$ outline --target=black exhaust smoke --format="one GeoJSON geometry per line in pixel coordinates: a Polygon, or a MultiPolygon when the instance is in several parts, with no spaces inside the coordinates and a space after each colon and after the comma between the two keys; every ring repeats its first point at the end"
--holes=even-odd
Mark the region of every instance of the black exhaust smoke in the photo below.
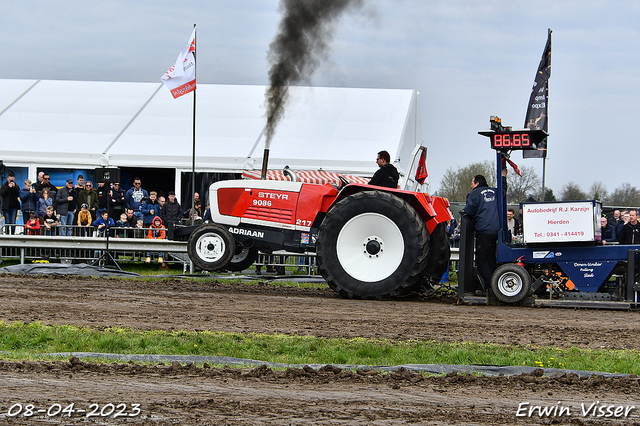
{"type": "Polygon", "coordinates": [[[270,85],[265,94],[265,102],[267,110],[267,116],[265,152],[263,162],[262,179],[266,178],[266,162],[264,158],[268,158],[268,151],[278,123],[284,115],[284,109],[288,96],[288,90],[290,85],[308,81],[319,65],[321,60],[326,57],[329,45],[332,39],[336,20],[344,10],[359,8],[365,0],[281,0],[279,8],[283,14],[279,27],[279,31],[270,45],[268,60],[271,65],[269,73],[270,85]]]}

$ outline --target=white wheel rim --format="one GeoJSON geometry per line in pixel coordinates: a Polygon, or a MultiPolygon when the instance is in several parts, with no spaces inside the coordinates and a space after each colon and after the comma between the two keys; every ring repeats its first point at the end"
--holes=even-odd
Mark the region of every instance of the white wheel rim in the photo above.
{"type": "Polygon", "coordinates": [[[523,287],[522,278],[516,273],[512,272],[508,272],[501,275],[498,280],[498,288],[503,295],[510,297],[514,296],[520,293],[523,287]]]}
{"type": "Polygon", "coordinates": [[[390,219],[383,215],[375,213],[365,213],[356,216],[349,220],[339,232],[336,245],[338,261],[347,274],[355,279],[365,282],[375,282],[383,280],[393,274],[400,265],[404,255],[404,240],[401,232],[397,225],[390,219]]]}
{"type": "Polygon", "coordinates": [[[226,244],[219,234],[211,233],[207,233],[198,238],[196,245],[196,251],[198,258],[205,262],[210,263],[215,262],[222,258],[226,250],[226,244]]]}

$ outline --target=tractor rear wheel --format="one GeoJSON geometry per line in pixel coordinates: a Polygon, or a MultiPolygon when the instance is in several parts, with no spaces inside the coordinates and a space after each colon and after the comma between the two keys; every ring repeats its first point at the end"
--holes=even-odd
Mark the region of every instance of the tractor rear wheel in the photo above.
{"type": "Polygon", "coordinates": [[[402,294],[407,294],[413,291],[422,293],[434,289],[433,285],[440,283],[442,277],[448,268],[450,259],[450,245],[448,236],[446,232],[446,223],[439,223],[436,227],[430,234],[429,239],[429,249],[423,274],[421,279],[413,286],[404,290],[402,294]]]}
{"type": "Polygon", "coordinates": [[[228,230],[221,226],[216,224],[207,224],[199,227],[190,235],[187,246],[189,257],[196,267],[208,271],[213,271],[224,268],[230,261],[235,251],[235,242],[233,237],[228,230]]]}
{"type": "Polygon", "coordinates": [[[450,244],[446,229],[447,224],[444,222],[438,224],[430,236],[429,246],[430,246],[425,269],[425,274],[432,280],[437,280],[438,283],[448,268],[450,257],[450,244]]]}
{"type": "Polygon", "coordinates": [[[231,259],[225,268],[230,271],[237,272],[243,271],[253,265],[256,260],[258,256],[258,249],[255,247],[245,247],[237,243],[234,256],[231,259]]]}
{"type": "Polygon", "coordinates": [[[514,263],[506,263],[498,267],[493,274],[491,280],[491,285],[493,292],[498,299],[505,303],[515,303],[519,302],[529,295],[531,290],[531,278],[529,272],[523,267],[514,263]]]}
{"type": "Polygon", "coordinates": [[[347,197],[336,204],[327,214],[319,230],[316,248],[320,272],[330,286],[342,296],[352,298],[379,299],[400,294],[419,280],[424,268],[429,247],[429,236],[424,221],[410,204],[398,197],[382,191],[364,191],[347,197]]]}

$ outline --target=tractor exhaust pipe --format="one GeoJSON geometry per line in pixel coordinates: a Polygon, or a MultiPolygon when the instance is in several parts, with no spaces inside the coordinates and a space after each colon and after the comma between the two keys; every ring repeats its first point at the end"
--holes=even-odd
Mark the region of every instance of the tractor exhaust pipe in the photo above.
{"type": "Polygon", "coordinates": [[[267,172],[269,153],[269,148],[265,148],[264,150],[262,167],[261,174],[261,180],[266,180],[267,176],[267,172]]]}

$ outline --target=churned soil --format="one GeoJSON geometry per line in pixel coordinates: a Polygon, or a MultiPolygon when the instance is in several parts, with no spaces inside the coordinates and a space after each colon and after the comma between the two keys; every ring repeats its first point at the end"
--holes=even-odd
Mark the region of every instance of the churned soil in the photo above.
{"type": "MultiPolygon", "coordinates": [[[[152,364],[119,363],[111,364],[84,362],[75,357],[61,362],[0,362],[0,424],[126,424],[236,425],[289,424],[293,425],[406,424],[640,424],[640,397],[637,377],[606,378],[601,376],[582,377],[572,374],[542,375],[542,370],[517,376],[482,377],[452,373],[445,376],[428,377],[402,369],[385,375],[372,370],[351,371],[332,367],[273,370],[265,366],[254,368],[217,368],[174,363],[152,364]]],[[[330,337],[357,337],[398,340],[413,339],[565,347],[640,349],[640,314],[635,311],[615,311],[464,305],[451,298],[413,296],[392,301],[366,301],[342,299],[330,290],[277,287],[270,284],[248,285],[161,278],[151,281],[50,276],[1,275],[0,280],[1,319],[7,323],[40,321],[44,324],[68,324],[98,328],[117,326],[148,330],[203,330],[237,332],[276,333],[330,337]]]]}

